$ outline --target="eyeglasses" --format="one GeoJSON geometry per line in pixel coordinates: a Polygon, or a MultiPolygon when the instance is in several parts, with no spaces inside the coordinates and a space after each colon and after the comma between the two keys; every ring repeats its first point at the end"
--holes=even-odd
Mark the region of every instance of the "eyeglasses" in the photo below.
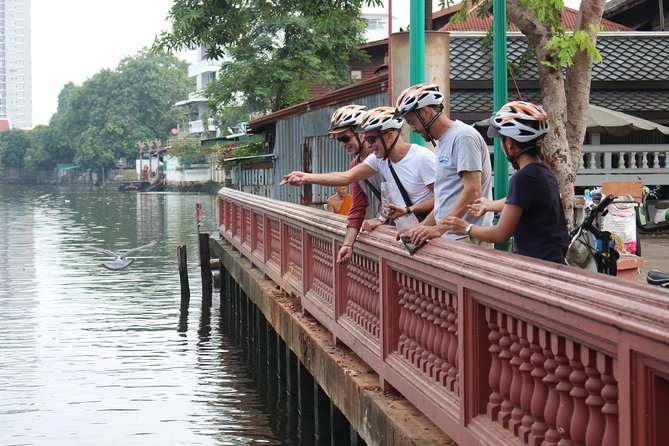
{"type": "Polygon", "coordinates": [[[345,143],[344,144],[348,143],[351,139],[349,135],[344,135],[336,137],[336,140],[341,143],[345,143]]]}
{"type": "Polygon", "coordinates": [[[365,136],[364,140],[369,144],[374,144],[376,142],[377,136],[365,136]]]}

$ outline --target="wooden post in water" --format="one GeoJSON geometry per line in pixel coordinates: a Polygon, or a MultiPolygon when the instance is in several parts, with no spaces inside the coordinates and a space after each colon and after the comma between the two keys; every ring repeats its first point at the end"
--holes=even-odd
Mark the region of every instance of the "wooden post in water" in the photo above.
{"type": "Polygon", "coordinates": [[[190,299],[190,293],[187,269],[187,252],[186,245],[177,245],[177,251],[178,267],[179,271],[181,290],[180,317],[178,331],[183,332],[187,331],[187,318],[190,299]]]}
{"type": "Polygon", "coordinates": [[[199,245],[199,249],[201,270],[202,286],[202,297],[203,307],[205,304],[210,308],[212,304],[212,279],[210,262],[209,233],[198,233],[199,245]]]}

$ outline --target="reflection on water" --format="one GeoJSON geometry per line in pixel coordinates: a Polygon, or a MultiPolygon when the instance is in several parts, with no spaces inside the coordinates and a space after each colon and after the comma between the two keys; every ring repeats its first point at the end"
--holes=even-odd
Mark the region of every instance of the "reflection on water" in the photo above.
{"type": "Polygon", "coordinates": [[[223,332],[216,295],[210,314],[200,312],[201,286],[197,250],[196,203],[203,203],[202,231],[214,231],[218,214],[213,194],[145,193],[0,186],[0,445],[67,445],[80,444],[113,445],[127,444],[156,445],[284,444],[294,442],[277,434],[277,413],[267,413],[255,389],[256,385],[240,350],[223,332]],[[188,245],[189,277],[192,297],[187,331],[178,333],[180,293],[176,249],[180,243],[188,245]],[[155,240],[160,240],[159,246],[134,254],[135,262],[126,270],[115,272],[104,269],[100,264],[110,258],[80,247],[87,243],[120,252],[155,240]]]}

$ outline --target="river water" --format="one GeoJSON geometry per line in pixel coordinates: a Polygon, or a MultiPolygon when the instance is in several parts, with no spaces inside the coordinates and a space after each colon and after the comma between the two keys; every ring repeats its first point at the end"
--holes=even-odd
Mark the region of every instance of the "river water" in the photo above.
{"type": "Polygon", "coordinates": [[[201,282],[198,263],[196,203],[203,203],[201,231],[215,231],[218,215],[215,196],[208,194],[122,192],[80,189],[40,188],[0,185],[0,445],[177,445],[294,444],[300,441],[282,429],[282,415],[276,407],[268,409],[266,398],[258,394],[254,368],[243,360],[245,354],[218,322],[219,315],[217,293],[210,315],[200,313],[201,282]],[[187,244],[191,300],[187,330],[178,331],[180,293],[176,246],[187,244]],[[131,267],[117,272],[104,269],[100,263],[112,259],[80,246],[88,243],[119,252],[156,240],[160,241],[156,247],[136,253],[131,267]]]}

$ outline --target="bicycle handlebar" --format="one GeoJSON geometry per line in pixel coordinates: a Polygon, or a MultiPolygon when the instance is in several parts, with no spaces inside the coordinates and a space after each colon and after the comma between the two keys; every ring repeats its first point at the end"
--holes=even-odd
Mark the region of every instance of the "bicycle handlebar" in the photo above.
{"type": "Polygon", "coordinates": [[[597,215],[603,213],[607,206],[613,202],[617,198],[613,195],[609,194],[601,199],[600,203],[598,205],[595,209],[591,210],[584,222],[585,225],[588,226],[592,224],[597,215]]]}

